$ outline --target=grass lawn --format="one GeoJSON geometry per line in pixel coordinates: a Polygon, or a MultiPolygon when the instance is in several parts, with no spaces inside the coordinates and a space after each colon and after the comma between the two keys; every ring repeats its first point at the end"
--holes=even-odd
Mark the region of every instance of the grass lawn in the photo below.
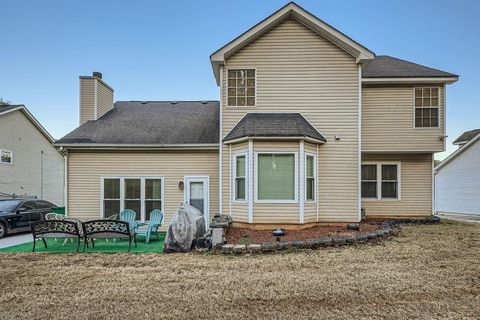
{"type": "Polygon", "coordinates": [[[153,318],[190,319],[304,319],[480,319],[480,224],[465,224],[453,222],[443,222],[438,225],[403,226],[398,236],[382,242],[349,247],[256,256],[226,256],[206,254],[58,254],[0,253],[0,319],[149,319],[153,318]]]}
{"type": "MultiPolygon", "coordinates": [[[[97,239],[95,242],[95,248],[92,248],[91,243],[85,251],[87,253],[111,253],[128,252],[128,240],[123,239],[114,241],[110,238],[108,242],[104,239],[97,239]]],[[[132,242],[130,253],[150,253],[154,252],[159,253],[163,252],[163,244],[166,234],[162,232],[159,235],[159,240],[156,239],[155,235],[151,235],[149,244],[145,244],[145,238],[142,234],[137,236],[137,247],[136,249],[132,240],[132,242]]],[[[47,240],[47,248],[45,248],[42,241],[37,241],[35,252],[64,253],[75,253],[77,248],[77,240],[69,241],[64,245],[64,240],[59,238],[57,241],[50,239],[47,240]]],[[[20,252],[31,252],[33,247],[33,242],[29,242],[5,248],[0,249],[0,252],[9,252],[13,253],[20,252]]],[[[80,253],[83,253],[83,239],[80,245],[80,253]]]]}

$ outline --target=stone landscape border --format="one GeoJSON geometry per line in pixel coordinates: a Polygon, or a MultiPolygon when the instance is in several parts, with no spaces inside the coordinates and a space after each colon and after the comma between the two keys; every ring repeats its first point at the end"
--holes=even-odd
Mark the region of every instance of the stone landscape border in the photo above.
{"type": "Polygon", "coordinates": [[[393,227],[399,224],[413,223],[418,224],[435,224],[440,222],[440,218],[435,216],[422,219],[404,219],[388,220],[381,223],[381,228],[377,230],[365,233],[361,233],[356,235],[342,236],[322,237],[317,239],[305,240],[282,241],[276,242],[265,242],[261,244],[251,244],[247,245],[243,244],[225,244],[217,246],[216,252],[224,254],[244,254],[248,253],[252,254],[277,252],[278,251],[302,249],[315,249],[325,247],[351,245],[359,243],[364,243],[391,236],[393,232],[393,227]]]}

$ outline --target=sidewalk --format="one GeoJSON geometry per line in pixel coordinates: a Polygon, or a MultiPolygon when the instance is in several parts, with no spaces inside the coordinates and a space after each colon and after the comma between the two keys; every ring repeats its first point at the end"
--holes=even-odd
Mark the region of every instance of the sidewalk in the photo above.
{"type": "Polygon", "coordinates": [[[18,234],[7,235],[2,239],[0,239],[0,249],[12,246],[19,244],[30,242],[32,241],[32,237],[31,233],[22,233],[18,234]]]}

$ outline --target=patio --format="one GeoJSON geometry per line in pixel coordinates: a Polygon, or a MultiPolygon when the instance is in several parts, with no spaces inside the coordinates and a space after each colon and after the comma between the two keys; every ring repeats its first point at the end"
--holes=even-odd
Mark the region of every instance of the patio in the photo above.
{"type": "MultiPolygon", "coordinates": [[[[128,240],[122,239],[118,239],[115,241],[109,238],[108,242],[104,239],[99,238],[95,242],[95,248],[90,247],[85,250],[85,253],[126,253],[128,250],[128,240]]],[[[166,234],[166,233],[160,231],[158,241],[155,236],[151,236],[149,244],[145,244],[145,238],[142,234],[137,236],[137,248],[134,247],[133,242],[130,253],[159,253],[163,252],[163,244],[166,234]]],[[[57,241],[50,239],[47,240],[47,249],[45,249],[43,243],[39,241],[36,247],[36,252],[61,253],[75,253],[77,246],[77,240],[69,241],[63,246],[63,239],[58,238],[57,241]]],[[[18,252],[32,252],[33,242],[29,242],[9,247],[0,249],[0,252],[9,252],[13,253],[18,252]]],[[[80,253],[83,253],[83,240],[80,246],[80,253]]]]}

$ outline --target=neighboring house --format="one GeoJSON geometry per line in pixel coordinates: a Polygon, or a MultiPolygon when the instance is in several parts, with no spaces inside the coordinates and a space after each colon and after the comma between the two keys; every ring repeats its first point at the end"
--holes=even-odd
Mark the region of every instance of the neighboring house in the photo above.
{"type": "Polygon", "coordinates": [[[81,126],[55,143],[68,152],[68,215],[85,219],[105,217],[125,208],[133,208],[142,220],[147,219],[151,209],[158,207],[165,211],[166,222],[182,200],[188,201],[203,210],[207,217],[220,213],[231,215],[237,225],[260,228],[281,225],[299,227],[317,223],[360,222],[362,207],[368,217],[430,216],[433,211],[433,153],[445,151],[445,86],[458,80],[456,75],[387,56],[379,56],[294,3],[290,3],[212,54],[210,58],[216,82],[220,89],[220,101],[129,101],[113,102],[113,92],[99,76],[81,77],[81,126]]]}
{"type": "Polygon", "coordinates": [[[0,197],[5,198],[14,196],[23,197],[35,197],[47,200],[59,205],[63,205],[64,191],[64,158],[53,145],[54,139],[34,117],[24,105],[0,105],[0,197]]]}
{"type": "Polygon", "coordinates": [[[459,146],[459,148],[435,168],[435,209],[437,213],[477,214],[480,214],[480,129],[476,129],[464,133],[452,143],[459,146]]]}

